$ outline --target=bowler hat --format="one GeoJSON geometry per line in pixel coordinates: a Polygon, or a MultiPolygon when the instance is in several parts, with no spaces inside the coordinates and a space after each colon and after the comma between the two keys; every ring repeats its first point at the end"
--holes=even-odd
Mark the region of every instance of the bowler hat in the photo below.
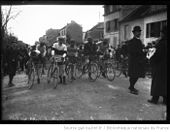
{"type": "Polygon", "coordinates": [[[141,26],[136,26],[134,27],[132,32],[138,31],[142,31],[140,27],[141,26]]]}

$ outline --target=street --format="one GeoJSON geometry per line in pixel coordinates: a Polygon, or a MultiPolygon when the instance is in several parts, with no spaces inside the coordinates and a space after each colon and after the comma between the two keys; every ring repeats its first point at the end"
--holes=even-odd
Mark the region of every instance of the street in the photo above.
{"type": "Polygon", "coordinates": [[[146,78],[144,79],[139,79],[135,86],[139,91],[139,95],[134,95],[130,93],[128,89],[129,83],[128,79],[123,76],[116,78],[112,83],[102,77],[94,82],[91,82],[85,77],[78,79],[73,82],[66,85],[60,85],[55,89],[53,89],[52,84],[47,84],[46,77],[42,78],[41,84],[35,83],[32,89],[29,90],[26,85],[27,77],[24,73],[15,75],[13,83],[14,81],[15,87],[7,87],[8,77],[6,76],[3,81],[2,100],[2,120],[166,120],[165,114],[166,106],[161,103],[157,105],[151,104],[146,101],[150,98],[150,91],[151,79],[146,78]]]}

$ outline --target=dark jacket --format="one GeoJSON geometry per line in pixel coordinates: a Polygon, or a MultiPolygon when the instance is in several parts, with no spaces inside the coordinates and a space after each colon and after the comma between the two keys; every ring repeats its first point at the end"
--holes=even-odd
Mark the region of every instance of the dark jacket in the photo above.
{"type": "Polygon", "coordinates": [[[87,55],[91,55],[89,56],[93,55],[96,55],[97,49],[97,48],[96,44],[92,44],[88,43],[86,45],[85,43],[84,50],[84,54],[87,55]]]}
{"type": "Polygon", "coordinates": [[[5,56],[7,64],[8,72],[8,74],[13,75],[17,74],[16,73],[18,60],[18,51],[17,50],[12,48],[8,48],[6,51],[6,56],[5,56]]]}
{"type": "Polygon", "coordinates": [[[146,56],[145,58],[146,54],[143,51],[144,46],[141,41],[140,39],[134,38],[130,40],[129,39],[127,47],[128,55],[128,73],[129,77],[135,77],[133,78],[144,77],[145,75],[145,68],[146,58],[145,60],[146,56]]]}
{"type": "Polygon", "coordinates": [[[151,95],[154,96],[166,96],[167,92],[167,40],[168,39],[164,38],[160,40],[155,47],[156,48],[156,52],[155,53],[151,58],[150,60],[152,68],[152,78],[151,91],[151,95]]]}

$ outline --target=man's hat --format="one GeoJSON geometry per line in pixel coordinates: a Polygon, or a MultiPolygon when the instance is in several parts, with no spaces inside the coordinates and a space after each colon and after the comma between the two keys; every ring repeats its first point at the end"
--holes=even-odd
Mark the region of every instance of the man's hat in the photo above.
{"type": "Polygon", "coordinates": [[[139,31],[139,32],[142,31],[140,27],[141,26],[136,26],[134,27],[132,32],[139,31]]]}

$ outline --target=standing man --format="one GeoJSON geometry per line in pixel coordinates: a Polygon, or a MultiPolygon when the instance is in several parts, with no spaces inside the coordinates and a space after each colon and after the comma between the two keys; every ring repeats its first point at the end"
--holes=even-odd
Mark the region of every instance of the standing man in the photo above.
{"type": "Polygon", "coordinates": [[[64,62],[65,63],[64,61],[67,53],[67,47],[65,43],[64,45],[64,38],[60,37],[58,39],[58,43],[54,43],[52,49],[54,49],[55,53],[55,55],[62,58],[62,62],[58,62],[59,67],[59,71],[60,85],[61,83],[66,84],[66,77],[65,66],[64,62]]]}
{"type": "Polygon", "coordinates": [[[9,76],[9,81],[8,86],[11,87],[15,85],[12,83],[14,75],[15,76],[17,69],[18,55],[18,53],[17,48],[15,43],[14,43],[10,45],[8,49],[6,49],[6,58],[7,68],[7,72],[9,76]]]}
{"type": "Polygon", "coordinates": [[[154,104],[157,104],[159,99],[159,96],[162,96],[163,98],[163,103],[166,104],[167,104],[167,27],[164,27],[161,32],[161,38],[157,44],[155,45],[155,49],[156,49],[154,54],[153,55],[150,59],[151,64],[152,68],[152,79],[151,90],[151,94],[152,98],[147,101],[154,104]]]}
{"type": "Polygon", "coordinates": [[[134,88],[134,86],[137,81],[140,77],[144,78],[145,74],[145,53],[143,52],[144,44],[143,46],[141,39],[140,41],[141,30],[140,26],[135,26],[132,31],[134,36],[131,40],[128,41],[128,45],[127,49],[128,51],[128,73],[130,85],[129,87],[130,93],[138,95],[136,94],[138,94],[138,90],[134,88]]]}

